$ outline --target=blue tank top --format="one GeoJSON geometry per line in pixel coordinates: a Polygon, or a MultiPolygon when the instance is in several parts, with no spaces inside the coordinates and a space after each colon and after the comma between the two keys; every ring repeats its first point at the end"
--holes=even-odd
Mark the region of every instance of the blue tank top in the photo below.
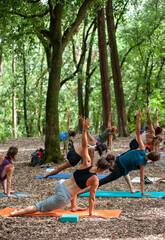
{"type": "Polygon", "coordinates": [[[4,181],[7,177],[6,175],[3,177],[1,177],[2,173],[4,169],[7,165],[12,164],[13,166],[13,163],[9,160],[6,158],[4,158],[4,159],[0,166],[0,183],[4,181]]]}
{"type": "Polygon", "coordinates": [[[79,169],[74,172],[73,174],[75,181],[77,185],[80,189],[83,189],[87,187],[86,184],[87,180],[92,176],[97,174],[95,173],[91,173],[89,172],[90,170],[93,166],[92,166],[88,167],[89,168],[79,170],[79,169]]]}
{"type": "Polygon", "coordinates": [[[126,176],[129,172],[130,171],[140,169],[140,166],[138,165],[142,165],[146,166],[146,161],[145,156],[146,158],[146,154],[145,150],[139,150],[136,149],[129,151],[124,154],[120,156],[119,157],[119,161],[122,166],[123,167],[125,171],[124,176],[126,176]]]}

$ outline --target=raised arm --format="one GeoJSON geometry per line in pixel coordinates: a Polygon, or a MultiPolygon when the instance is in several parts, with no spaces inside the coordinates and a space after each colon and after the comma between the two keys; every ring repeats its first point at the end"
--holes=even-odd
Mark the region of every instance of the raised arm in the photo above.
{"type": "Polygon", "coordinates": [[[155,131],[152,125],[151,117],[150,114],[151,112],[149,107],[147,107],[148,121],[149,128],[150,132],[151,133],[155,134],[155,131]]]}
{"type": "Polygon", "coordinates": [[[140,119],[142,116],[142,115],[139,108],[137,114],[137,118],[136,131],[137,141],[139,145],[139,149],[141,150],[145,150],[145,144],[144,146],[143,142],[141,138],[140,131],[140,119]]]}
{"type": "Polygon", "coordinates": [[[71,115],[69,111],[68,113],[68,117],[67,126],[67,130],[69,133],[70,129],[70,119],[71,115]]]}
{"type": "Polygon", "coordinates": [[[155,124],[155,128],[159,127],[158,118],[158,108],[156,106],[155,114],[156,120],[155,124]]]}
{"type": "Polygon", "coordinates": [[[90,122],[89,118],[85,119],[85,117],[82,122],[83,127],[82,134],[82,153],[83,165],[87,165],[91,164],[91,159],[88,152],[88,146],[87,148],[88,143],[87,138],[87,131],[92,127],[89,127],[89,122],[90,122]]]}
{"type": "MultiPolygon", "coordinates": [[[[111,129],[112,127],[112,110],[110,110],[109,114],[108,125],[108,129],[111,129]]],[[[110,143],[109,148],[111,151],[112,149],[112,143],[113,135],[110,134],[109,137],[109,145],[110,143]]]]}

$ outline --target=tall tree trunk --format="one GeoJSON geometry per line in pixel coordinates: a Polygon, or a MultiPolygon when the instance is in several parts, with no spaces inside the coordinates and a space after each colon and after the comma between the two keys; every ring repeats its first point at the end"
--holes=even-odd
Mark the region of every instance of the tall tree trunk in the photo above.
{"type": "Polygon", "coordinates": [[[54,10],[51,14],[50,31],[52,47],[53,48],[52,55],[51,66],[49,76],[48,90],[47,94],[46,107],[46,130],[45,128],[46,134],[45,144],[46,154],[46,161],[48,162],[52,161],[57,163],[60,161],[61,157],[60,147],[59,130],[59,124],[58,107],[59,95],[60,85],[60,81],[62,62],[62,44],[61,27],[61,23],[63,8],[63,3],[59,4],[58,3],[54,10]]]}
{"type": "Polygon", "coordinates": [[[113,13],[112,0],[108,0],[107,2],[106,11],[107,21],[108,33],[109,45],[110,49],[111,63],[113,78],[114,82],[115,96],[117,108],[118,119],[118,123],[119,135],[122,136],[128,136],[128,130],[127,126],[126,113],[124,96],[122,82],[120,68],[118,55],[116,39],[115,33],[115,29],[113,13]]]}
{"type": "Polygon", "coordinates": [[[97,26],[95,19],[94,21],[94,25],[91,36],[89,45],[89,49],[87,61],[86,76],[85,94],[85,103],[84,110],[86,119],[88,116],[89,118],[89,96],[91,92],[90,87],[90,80],[96,68],[94,68],[91,70],[92,55],[92,51],[94,39],[95,33],[97,26]]]}
{"type": "Polygon", "coordinates": [[[13,79],[13,88],[12,103],[12,107],[13,123],[13,134],[14,138],[17,138],[17,133],[16,118],[16,96],[15,81],[15,47],[13,44],[13,59],[12,63],[13,79]]]}
{"type": "MultiPolygon", "coordinates": [[[[49,0],[50,14],[50,27],[49,31],[44,30],[40,32],[49,40],[52,47],[52,53],[50,62],[49,77],[48,88],[46,104],[46,112],[45,145],[45,158],[48,163],[52,161],[58,163],[61,159],[60,145],[59,134],[59,122],[58,109],[58,105],[60,86],[60,81],[62,62],[62,55],[72,35],[76,29],[80,24],[84,18],[86,11],[90,4],[94,0],[88,0],[84,1],[80,8],[76,18],[74,22],[70,26],[64,33],[62,37],[61,29],[61,25],[63,9],[65,1],[61,0],[62,1],[56,1],[54,8],[53,3],[49,0]]],[[[49,56],[50,60],[50,55],[48,54],[49,56]]]]}
{"type": "Polygon", "coordinates": [[[24,73],[23,71],[24,81],[24,92],[23,101],[24,115],[24,119],[26,132],[26,136],[29,137],[30,137],[30,130],[28,126],[27,111],[27,98],[26,100],[27,94],[27,81],[26,66],[26,58],[24,50],[24,45],[23,47],[22,57],[23,61],[23,65],[24,73]]]}
{"type": "Polygon", "coordinates": [[[1,83],[2,77],[2,73],[3,59],[3,53],[2,55],[3,50],[2,43],[0,45],[0,85],[1,83]]]}
{"type": "MultiPolygon", "coordinates": [[[[80,60],[81,60],[79,69],[78,74],[78,107],[79,115],[80,115],[84,116],[84,112],[83,95],[83,67],[85,59],[86,51],[86,30],[87,22],[87,18],[84,19],[84,20],[83,37],[81,51],[81,55],[80,60]]],[[[79,120],[78,125],[79,123],[79,131],[82,132],[82,125],[79,120]]]]}
{"type": "Polygon", "coordinates": [[[102,97],[103,117],[103,130],[105,130],[106,129],[108,124],[109,112],[111,108],[111,104],[110,85],[109,73],[108,64],[107,47],[106,40],[105,25],[104,8],[101,8],[101,9],[97,11],[98,33],[98,37],[99,51],[100,67],[101,77],[102,97]]]}

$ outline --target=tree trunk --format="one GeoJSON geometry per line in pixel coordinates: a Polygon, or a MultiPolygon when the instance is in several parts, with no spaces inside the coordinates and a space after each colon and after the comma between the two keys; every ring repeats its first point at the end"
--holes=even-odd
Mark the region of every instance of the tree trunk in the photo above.
{"type": "Polygon", "coordinates": [[[90,4],[94,0],[88,0],[84,1],[80,8],[75,20],[64,33],[62,37],[61,28],[61,24],[62,18],[63,8],[65,1],[61,0],[62,1],[57,1],[54,8],[52,3],[53,2],[49,1],[50,13],[50,27],[49,31],[44,30],[40,32],[49,40],[52,47],[52,51],[51,60],[50,59],[50,54],[47,54],[48,61],[50,65],[49,74],[48,90],[47,94],[46,107],[46,117],[45,140],[45,158],[48,163],[52,161],[56,163],[60,162],[61,158],[60,146],[59,133],[59,122],[58,109],[58,105],[60,86],[60,81],[62,62],[62,55],[65,48],[72,35],[76,29],[80,24],[84,18],[86,11],[90,4]]]}
{"type": "Polygon", "coordinates": [[[113,13],[112,0],[108,0],[106,8],[107,24],[108,29],[108,33],[109,45],[110,49],[111,63],[113,78],[114,82],[115,96],[117,108],[118,120],[118,125],[119,135],[122,136],[128,136],[128,130],[127,126],[126,113],[124,96],[122,82],[120,68],[118,55],[116,39],[115,33],[115,29],[113,13]]]}
{"type": "Polygon", "coordinates": [[[106,129],[108,124],[109,112],[111,108],[111,104],[110,85],[109,72],[108,65],[107,46],[106,42],[105,25],[104,10],[102,7],[101,9],[97,11],[98,32],[98,36],[99,52],[100,66],[101,78],[102,96],[102,100],[103,116],[103,130],[105,130],[106,129]]]}
{"type": "Polygon", "coordinates": [[[13,134],[14,138],[17,138],[17,133],[16,118],[16,97],[15,82],[15,48],[13,44],[13,59],[12,63],[13,79],[13,90],[12,101],[12,105],[13,121],[13,134]]]}
{"type": "Polygon", "coordinates": [[[26,98],[27,94],[26,89],[27,91],[26,87],[27,89],[27,82],[26,67],[26,59],[24,49],[24,45],[23,47],[23,51],[22,55],[23,61],[23,65],[24,73],[23,71],[24,81],[24,94],[23,101],[24,115],[24,119],[26,132],[26,136],[29,137],[30,137],[30,131],[28,126],[27,111],[27,104],[26,100],[27,100],[26,98]]]}
{"type": "Polygon", "coordinates": [[[61,159],[60,145],[59,132],[59,126],[58,105],[59,95],[60,85],[60,81],[62,62],[62,44],[61,27],[61,23],[63,8],[63,4],[61,3],[62,4],[57,4],[56,9],[55,7],[54,11],[51,16],[50,29],[51,41],[53,50],[52,52],[51,69],[50,67],[49,79],[47,96],[46,107],[46,129],[45,127],[46,135],[45,141],[46,157],[46,161],[49,162],[53,161],[54,162],[59,163],[61,159]]]}
{"type": "Polygon", "coordinates": [[[2,43],[0,45],[0,83],[1,85],[2,75],[2,71],[3,59],[3,55],[2,54],[3,50],[2,43]]]}
{"type": "Polygon", "coordinates": [[[87,119],[89,116],[89,97],[91,92],[90,87],[90,80],[96,68],[95,67],[92,71],[90,68],[91,68],[92,56],[92,50],[94,39],[96,28],[97,28],[96,21],[94,21],[94,25],[90,40],[89,47],[89,51],[87,60],[86,77],[85,94],[85,104],[84,108],[85,116],[87,119]]]}
{"type": "MultiPolygon", "coordinates": [[[[84,116],[84,112],[83,95],[83,67],[85,59],[86,51],[86,30],[87,22],[87,18],[84,19],[83,37],[81,52],[80,63],[80,65],[78,73],[78,101],[79,115],[80,115],[84,116]]],[[[79,131],[82,132],[82,125],[79,120],[78,125],[79,123],[79,131]]]]}

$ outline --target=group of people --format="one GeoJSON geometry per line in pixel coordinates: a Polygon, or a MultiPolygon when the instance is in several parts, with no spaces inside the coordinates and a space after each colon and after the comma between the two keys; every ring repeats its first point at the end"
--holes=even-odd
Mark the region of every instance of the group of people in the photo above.
{"type": "MultiPolygon", "coordinates": [[[[91,135],[89,132],[90,126],[89,127],[90,120],[79,116],[79,119],[82,124],[82,144],[76,148],[72,148],[67,154],[67,161],[59,167],[51,172],[45,174],[44,177],[56,174],[62,170],[76,165],[81,161],[79,168],[74,172],[71,178],[66,180],[62,179],[57,182],[55,189],[56,194],[46,199],[24,209],[15,211],[11,213],[11,216],[17,216],[38,211],[47,212],[52,210],[64,208],[70,201],[71,203],[72,211],[84,210],[76,205],[76,199],[78,194],[89,191],[90,192],[89,199],[89,215],[93,217],[93,213],[95,202],[95,194],[98,187],[111,182],[123,176],[124,176],[129,186],[132,193],[136,192],[130,180],[129,172],[133,170],[140,170],[141,195],[146,196],[150,196],[144,192],[144,170],[146,165],[150,163],[154,163],[160,159],[160,154],[158,151],[159,145],[161,141],[161,137],[157,138],[158,133],[153,131],[150,114],[150,110],[148,107],[147,109],[149,128],[149,132],[143,133],[147,136],[143,137],[140,133],[140,120],[142,116],[140,109],[137,112],[136,135],[136,139],[134,140],[134,147],[132,148],[130,143],[130,150],[117,157],[111,152],[107,154],[107,157],[101,155],[107,148],[104,142],[110,140],[111,144],[110,146],[112,149],[112,136],[117,130],[117,128],[109,124],[107,129],[95,139],[91,135]],[[104,178],[99,180],[97,174],[103,172],[109,168],[110,174],[104,178]],[[94,151],[98,151],[100,157],[96,164],[94,164],[94,151]],[[150,145],[151,149],[150,153],[146,153],[146,145],[150,145]]],[[[10,198],[11,184],[5,188],[4,186],[4,191],[10,198]]],[[[1,171],[1,165],[3,165],[3,160],[0,164],[0,172],[1,176],[0,180],[4,181],[2,173],[7,166],[1,171]]],[[[17,153],[13,152],[12,157],[10,153],[10,161],[15,159],[17,153]]],[[[13,169],[13,165],[11,161],[8,165],[13,169]]],[[[161,181],[160,179],[156,179],[155,182],[161,181]]],[[[111,118],[112,113],[111,111],[109,119],[111,118]]],[[[159,134],[163,132],[160,130],[159,134]]],[[[4,161],[7,159],[7,155],[4,161]]]]}

